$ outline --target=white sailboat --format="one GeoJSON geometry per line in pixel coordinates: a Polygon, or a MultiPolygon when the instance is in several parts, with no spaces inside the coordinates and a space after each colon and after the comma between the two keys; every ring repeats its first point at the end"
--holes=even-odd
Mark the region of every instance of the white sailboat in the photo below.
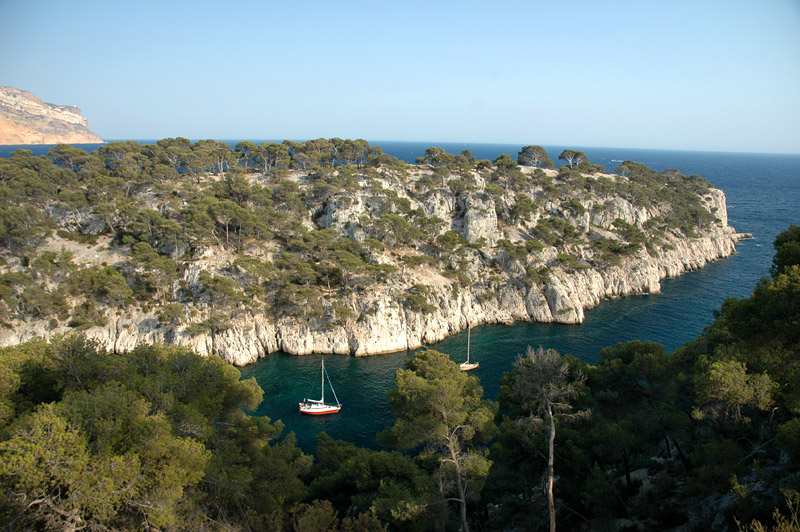
{"type": "Polygon", "coordinates": [[[470,363],[470,338],[471,326],[468,325],[468,330],[467,353],[467,357],[465,362],[460,363],[460,367],[461,371],[467,371],[475,369],[479,367],[479,363],[470,363]]]}
{"type": "Polygon", "coordinates": [[[312,415],[319,415],[336,413],[340,411],[341,407],[330,380],[324,367],[324,359],[321,362],[321,397],[319,400],[304,398],[303,402],[299,403],[299,409],[300,413],[312,415]],[[326,376],[337,404],[330,404],[325,404],[324,392],[326,376]]]}

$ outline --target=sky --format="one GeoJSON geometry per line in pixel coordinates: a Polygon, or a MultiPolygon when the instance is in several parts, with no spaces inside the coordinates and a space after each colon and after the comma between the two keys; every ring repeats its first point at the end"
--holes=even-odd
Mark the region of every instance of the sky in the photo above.
{"type": "Polygon", "coordinates": [[[80,106],[92,130],[105,139],[154,139],[179,136],[195,139],[303,139],[327,137],[443,142],[471,142],[756,152],[800,153],[800,0],[580,1],[336,1],[154,1],[0,0],[0,83],[29,91],[48,103],[80,106]]]}

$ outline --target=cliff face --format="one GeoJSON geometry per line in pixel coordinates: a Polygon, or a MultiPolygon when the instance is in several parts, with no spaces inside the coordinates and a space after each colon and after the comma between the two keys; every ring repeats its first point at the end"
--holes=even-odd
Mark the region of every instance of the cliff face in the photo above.
{"type": "Polygon", "coordinates": [[[58,144],[103,143],[102,139],[89,130],[87,120],[83,117],[80,109],[76,107],[56,105],[45,103],[31,93],[11,87],[0,87],[0,144],[12,145],[21,144],[58,144]]]}
{"type": "MultiPolygon", "coordinates": [[[[188,321],[177,327],[159,322],[157,311],[138,309],[110,309],[106,326],[89,328],[84,332],[110,350],[126,351],[141,343],[162,342],[184,345],[203,355],[214,354],[242,366],[279,349],[292,354],[331,353],[363,356],[414,348],[443,339],[471,325],[533,321],[572,324],[583,322],[585,311],[606,298],[659,293],[662,279],[702,267],[709,262],[731,255],[740,236],[728,225],[725,193],[713,188],[704,191],[701,202],[714,219],[691,237],[674,230],[665,231],[662,242],[622,255],[616,262],[604,263],[598,258],[597,241],[620,242],[614,228],[624,224],[641,228],[663,217],[666,206],[658,204],[643,205],[622,196],[580,192],[582,202],[590,208],[573,210],[577,196],[562,195],[558,201],[542,201],[543,208],[526,221],[511,225],[500,218],[507,205],[506,200],[491,200],[479,175],[475,175],[476,189],[464,195],[440,191],[415,199],[410,205],[448,222],[439,232],[451,229],[474,245],[461,247],[459,264],[473,282],[459,286],[440,269],[423,264],[407,265],[397,259],[401,252],[385,250],[372,256],[373,262],[398,266],[397,275],[348,293],[342,304],[350,310],[349,318],[332,323],[324,318],[280,315],[271,310],[256,310],[241,302],[225,330],[189,331],[190,324],[199,323],[213,311],[213,304],[196,304],[184,312],[188,321]],[[524,260],[512,258],[513,246],[525,250],[524,244],[535,232],[538,222],[558,219],[582,236],[569,244],[550,245],[531,251],[524,260]],[[422,308],[402,304],[402,295],[420,286],[425,288],[428,305],[422,308]],[[548,271],[534,281],[525,282],[530,265],[548,271]],[[574,262],[563,259],[569,253],[574,262]]],[[[355,221],[377,216],[375,209],[383,208],[369,192],[333,195],[310,211],[309,225],[333,229],[348,238],[363,241],[371,235],[369,226],[355,221]]],[[[180,284],[185,287],[198,286],[202,272],[218,272],[230,267],[232,257],[217,248],[210,248],[184,268],[180,284]]],[[[7,345],[71,330],[65,326],[55,327],[42,320],[20,323],[0,333],[0,344],[7,345]]],[[[75,258],[90,264],[122,264],[123,256],[94,251],[83,257],[76,253],[75,258]]],[[[65,242],[54,238],[47,244],[52,251],[63,250],[65,242]]],[[[609,176],[603,179],[626,182],[623,176],[609,176]]],[[[544,194],[541,190],[532,192],[533,198],[544,194]]]]}
{"type": "Polygon", "coordinates": [[[325,329],[314,323],[289,320],[275,322],[264,314],[248,314],[229,329],[219,334],[204,334],[193,337],[172,334],[157,327],[155,320],[143,320],[144,316],[122,316],[107,328],[91,330],[90,335],[107,347],[118,350],[129,350],[140,343],[158,341],[189,346],[200,354],[216,354],[237,365],[245,365],[279,349],[291,354],[330,353],[363,356],[416,348],[439,341],[470,326],[488,323],[511,323],[517,321],[553,322],[575,324],[584,321],[584,311],[597,305],[605,298],[660,293],[660,280],[697,269],[712,261],[731,255],[735,250],[736,234],[727,233],[712,235],[676,245],[674,249],[649,259],[602,271],[585,271],[555,275],[545,287],[519,288],[508,285],[500,289],[496,297],[486,300],[465,289],[454,299],[448,280],[442,277],[430,285],[435,312],[427,313],[402,309],[387,298],[377,297],[357,304],[372,311],[363,321],[350,323],[341,328],[325,329]]]}
{"type": "MultiPolygon", "coordinates": [[[[152,314],[137,311],[112,314],[106,326],[89,328],[85,333],[111,351],[127,351],[142,343],[162,342],[184,345],[203,355],[215,354],[237,365],[248,364],[278,349],[293,354],[330,353],[360,356],[391,352],[437,342],[466,328],[486,323],[511,323],[517,321],[557,322],[569,324],[582,323],[586,310],[598,305],[603,299],[630,295],[659,293],[662,279],[698,269],[710,262],[733,254],[739,235],[729,231],[720,231],[690,241],[674,243],[674,248],[651,257],[600,271],[588,270],[554,275],[543,287],[501,287],[494,298],[478,297],[472,290],[463,290],[454,298],[448,278],[429,276],[432,301],[437,310],[429,313],[400,308],[388,297],[377,294],[353,303],[357,308],[368,310],[363,319],[335,328],[325,328],[314,322],[284,319],[276,321],[266,314],[245,312],[229,329],[219,333],[208,332],[193,336],[163,327],[152,314]]],[[[0,344],[9,345],[25,341],[37,336],[48,337],[55,332],[49,329],[44,321],[1,333],[0,344]]]]}

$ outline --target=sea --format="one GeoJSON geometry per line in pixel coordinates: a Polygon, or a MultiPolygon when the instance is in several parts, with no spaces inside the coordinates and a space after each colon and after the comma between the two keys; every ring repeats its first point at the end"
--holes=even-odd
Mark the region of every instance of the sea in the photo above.
{"type": "MultiPolygon", "coordinates": [[[[480,379],[486,398],[497,398],[500,378],[529,347],[551,348],[590,363],[598,362],[602,348],[631,340],[654,341],[662,344],[670,352],[696,337],[714,320],[714,313],[728,297],[748,297],[760,279],[769,274],[775,236],[793,224],[800,225],[800,154],[735,153],[565,146],[544,146],[554,161],[565,148],[582,150],[592,163],[604,165],[611,172],[625,159],[642,163],[658,171],[673,167],[685,174],[698,174],[726,193],[730,224],[738,232],[752,233],[754,238],[740,241],[733,256],[715,262],[699,270],[662,281],[662,293],[607,300],[587,311],[584,323],[577,325],[529,323],[478,326],[471,330],[470,358],[481,365],[470,373],[480,379]]],[[[243,378],[255,377],[264,392],[264,400],[253,414],[283,423],[285,435],[293,432],[302,450],[313,454],[319,432],[369,448],[377,448],[376,435],[394,422],[386,393],[394,387],[394,374],[414,352],[402,352],[366,357],[323,355],[292,356],[279,351],[241,369],[243,378]],[[305,398],[320,398],[320,367],[322,359],[343,410],[328,416],[303,416],[298,411],[298,402],[305,398]]],[[[437,146],[457,155],[468,148],[477,159],[494,159],[506,152],[515,158],[522,145],[508,144],[369,141],[394,156],[411,163],[429,147],[437,146]]],[[[457,363],[466,359],[467,335],[464,331],[427,347],[449,354],[457,363]]],[[[51,146],[18,146],[44,155],[51,146]]],[[[0,157],[5,157],[17,147],[2,146],[0,157]]],[[[326,388],[326,399],[332,399],[331,388],[326,388]]],[[[98,145],[80,145],[89,151],[98,145]]]]}

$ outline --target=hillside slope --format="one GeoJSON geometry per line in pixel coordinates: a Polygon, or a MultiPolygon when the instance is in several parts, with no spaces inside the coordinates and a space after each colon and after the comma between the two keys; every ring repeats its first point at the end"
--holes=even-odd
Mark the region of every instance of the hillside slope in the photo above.
{"type": "Polygon", "coordinates": [[[166,139],[153,146],[114,142],[92,155],[63,145],[40,159],[19,151],[0,167],[6,174],[36,167],[52,190],[39,183],[5,183],[8,208],[29,219],[25,228],[6,230],[0,284],[3,291],[1,346],[79,329],[111,350],[126,351],[141,343],[162,342],[185,345],[202,354],[216,354],[236,364],[246,364],[272,351],[366,355],[419,347],[481,323],[528,321],[577,323],[604,298],[660,292],[660,281],[734,253],[738,235],[728,226],[725,195],[700,177],[657,172],[629,161],[615,175],[588,164],[558,170],[476,161],[467,154],[406,165],[361,141],[324,140],[231,148],[222,142],[166,139]]]}

